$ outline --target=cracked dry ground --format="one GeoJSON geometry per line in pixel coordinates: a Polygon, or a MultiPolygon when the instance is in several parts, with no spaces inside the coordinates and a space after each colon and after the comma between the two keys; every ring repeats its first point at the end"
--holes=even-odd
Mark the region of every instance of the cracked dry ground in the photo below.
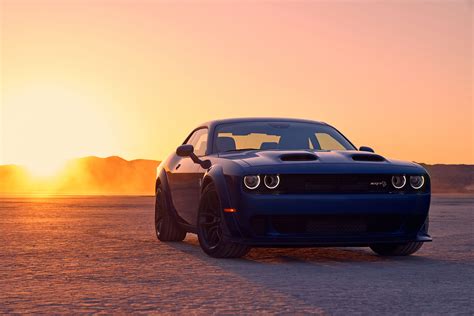
{"type": "Polygon", "coordinates": [[[473,197],[451,196],[438,196],[433,199],[430,228],[435,242],[425,245],[415,256],[402,258],[384,258],[373,255],[367,248],[275,249],[255,249],[242,259],[221,260],[209,258],[201,252],[195,236],[189,234],[183,243],[160,243],[155,239],[153,224],[153,197],[98,197],[0,198],[0,313],[92,313],[96,312],[129,313],[183,313],[208,314],[260,313],[341,314],[353,313],[372,314],[473,314],[474,281],[473,276],[473,197]]]}

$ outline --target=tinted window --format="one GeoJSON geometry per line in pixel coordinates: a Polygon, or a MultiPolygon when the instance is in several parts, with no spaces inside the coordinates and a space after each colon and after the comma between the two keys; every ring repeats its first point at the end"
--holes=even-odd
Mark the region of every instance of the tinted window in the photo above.
{"type": "Polygon", "coordinates": [[[208,131],[207,128],[203,128],[194,132],[185,144],[189,144],[193,145],[194,149],[194,153],[198,156],[204,156],[206,152],[207,146],[208,131]]]}
{"type": "Polygon", "coordinates": [[[315,123],[285,122],[276,122],[247,122],[233,123],[218,125],[216,129],[216,135],[214,147],[216,152],[223,152],[249,149],[266,150],[299,150],[303,149],[318,150],[354,150],[355,148],[335,129],[327,125],[315,123]]]}

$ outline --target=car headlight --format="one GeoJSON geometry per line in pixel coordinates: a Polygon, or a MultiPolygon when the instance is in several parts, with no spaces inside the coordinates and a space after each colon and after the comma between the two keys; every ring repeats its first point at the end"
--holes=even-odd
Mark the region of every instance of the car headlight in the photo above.
{"type": "Polygon", "coordinates": [[[250,176],[245,176],[243,181],[245,186],[249,189],[252,190],[256,189],[260,184],[260,176],[258,175],[248,175],[250,176]]]}
{"type": "Polygon", "coordinates": [[[396,189],[400,189],[404,187],[406,183],[406,177],[404,176],[392,176],[392,184],[396,189]]]}
{"type": "Polygon", "coordinates": [[[278,175],[265,175],[264,179],[264,183],[267,188],[270,189],[274,189],[279,186],[280,180],[280,179],[278,175]]]}
{"type": "Polygon", "coordinates": [[[419,189],[424,185],[425,179],[424,181],[424,176],[410,176],[410,186],[414,189],[419,189]]]}

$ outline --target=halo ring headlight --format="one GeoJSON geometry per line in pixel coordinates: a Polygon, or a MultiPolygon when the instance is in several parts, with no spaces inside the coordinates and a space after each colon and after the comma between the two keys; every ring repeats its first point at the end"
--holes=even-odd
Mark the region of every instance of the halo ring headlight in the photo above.
{"type": "Polygon", "coordinates": [[[403,176],[398,175],[396,176],[392,176],[391,182],[392,182],[393,187],[397,189],[401,189],[405,186],[406,182],[406,178],[403,174],[403,176]]]}
{"type": "Polygon", "coordinates": [[[264,182],[265,186],[269,189],[274,189],[279,186],[280,180],[279,175],[265,175],[264,180],[264,182]]]}
{"type": "Polygon", "coordinates": [[[410,186],[414,189],[419,189],[424,186],[425,181],[424,176],[410,176],[410,186]]]}
{"type": "Polygon", "coordinates": [[[243,182],[244,182],[245,187],[251,190],[253,190],[257,188],[260,184],[260,176],[258,175],[247,175],[249,176],[244,176],[243,182]]]}

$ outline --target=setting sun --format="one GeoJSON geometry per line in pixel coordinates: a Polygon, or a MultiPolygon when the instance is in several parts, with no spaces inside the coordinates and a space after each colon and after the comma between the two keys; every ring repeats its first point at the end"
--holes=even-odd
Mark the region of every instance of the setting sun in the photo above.
{"type": "Polygon", "coordinates": [[[12,162],[26,166],[31,173],[37,176],[52,176],[62,167],[66,160],[89,154],[91,149],[98,150],[113,141],[112,133],[108,128],[107,117],[98,111],[96,101],[93,96],[89,96],[66,86],[50,83],[52,84],[32,84],[23,87],[4,100],[3,113],[9,119],[5,121],[4,132],[4,142],[6,147],[11,149],[5,153],[5,159],[12,162]]]}

